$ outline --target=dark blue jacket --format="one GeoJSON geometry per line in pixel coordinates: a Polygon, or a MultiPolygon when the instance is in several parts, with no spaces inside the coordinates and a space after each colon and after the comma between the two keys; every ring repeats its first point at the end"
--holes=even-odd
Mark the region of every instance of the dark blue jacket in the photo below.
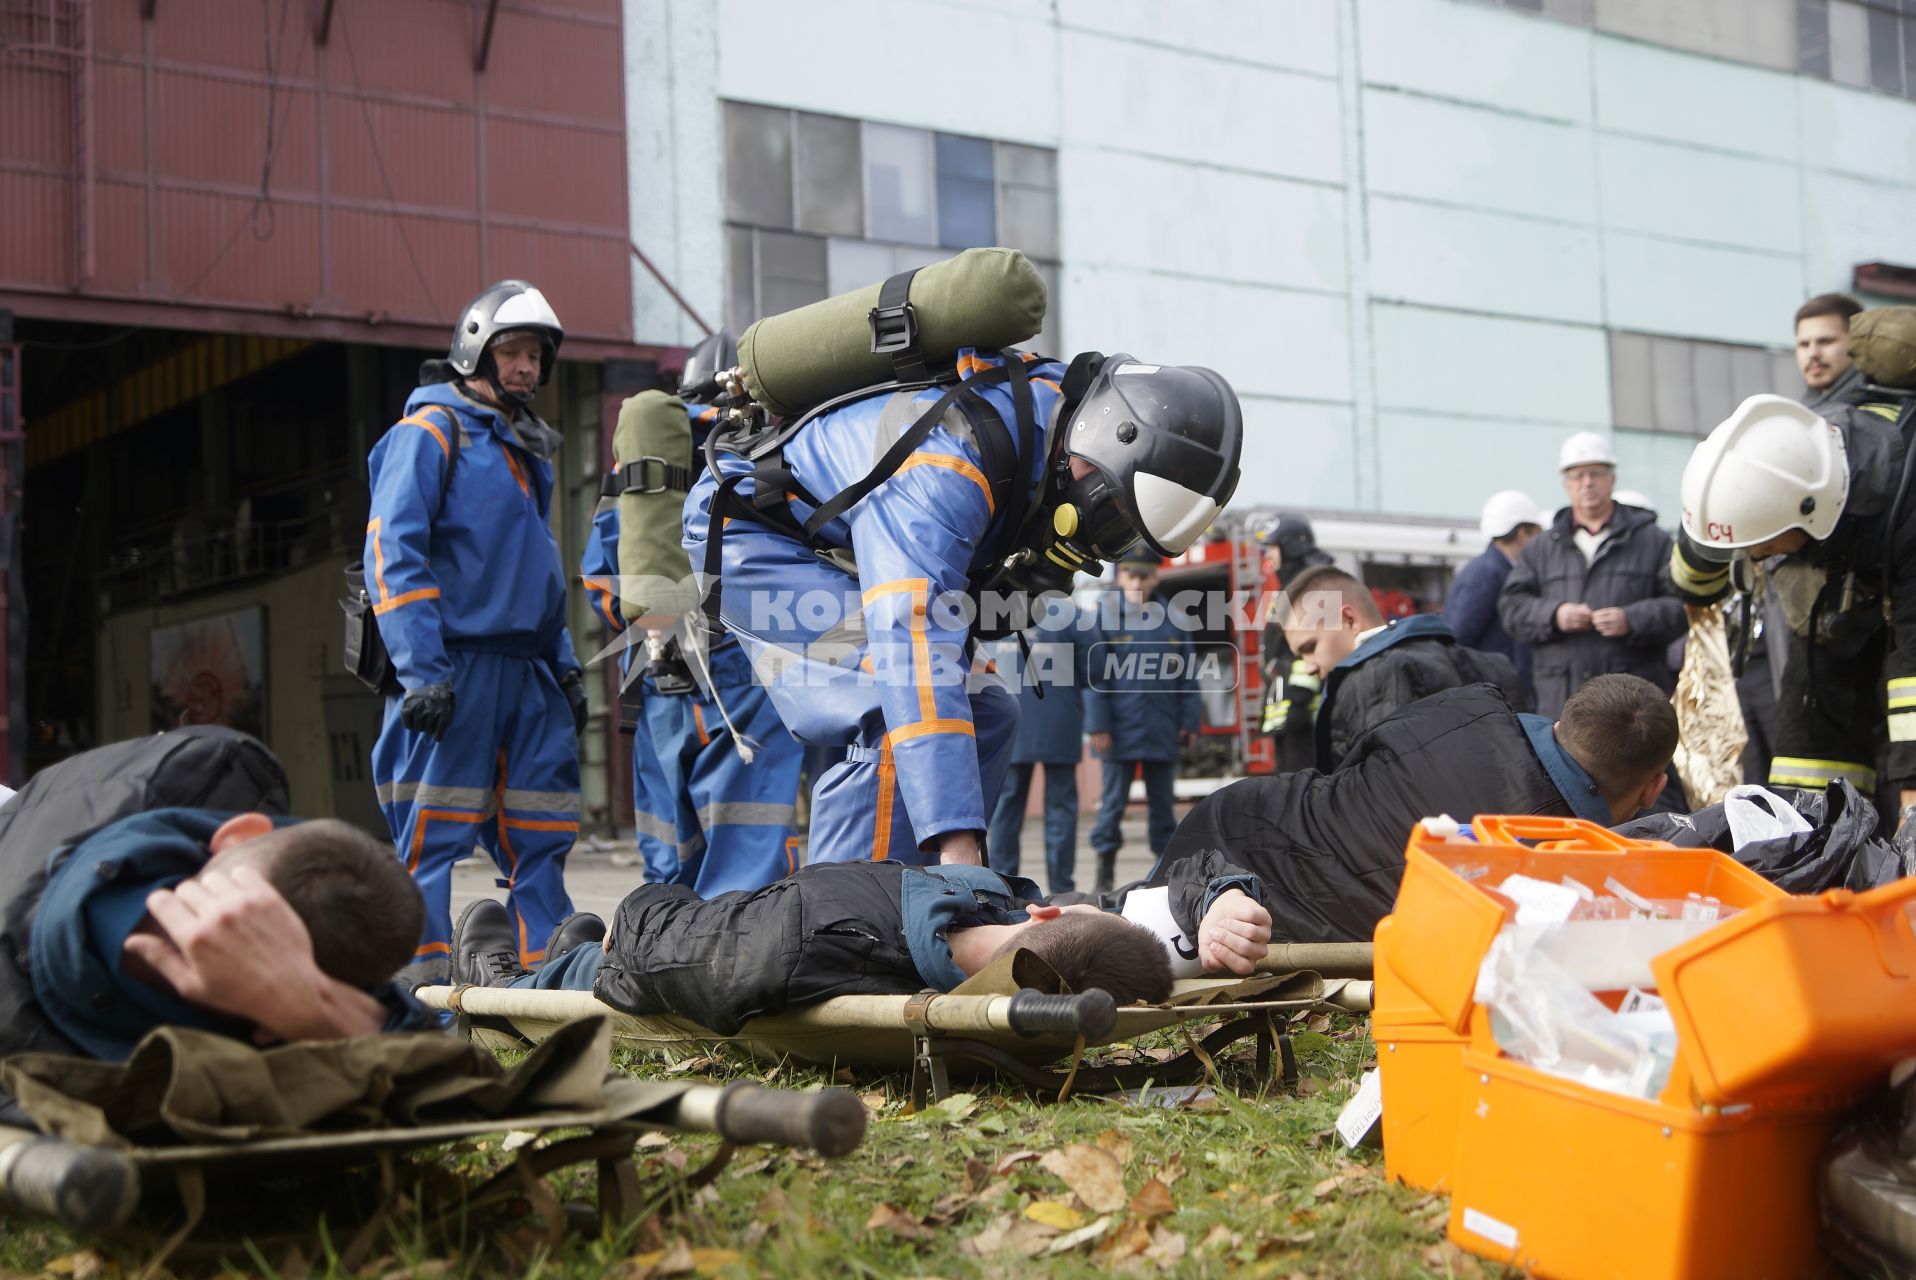
{"type": "Polygon", "coordinates": [[[1015,684],[1019,699],[1020,717],[1011,755],[1014,763],[1075,764],[1083,756],[1084,698],[1093,635],[1078,626],[1079,614],[1074,602],[1063,598],[1053,602],[1041,625],[1026,634],[1030,649],[1028,658],[1015,640],[1006,644],[1005,653],[1018,655],[1014,660],[1000,659],[1000,671],[1015,684]]]}
{"type": "Polygon", "coordinates": [[[1328,674],[1314,724],[1315,767],[1326,773],[1338,767],[1359,738],[1371,728],[1410,704],[1445,689],[1485,682],[1499,687],[1513,706],[1527,705],[1514,668],[1504,656],[1484,653],[1458,643],[1441,616],[1426,614],[1393,620],[1363,641],[1328,674]]]}
{"type": "Polygon", "coordinates": [[[1498,598],[1504,582],[1514,565],[1493,543],[1460,570],[1453,581],[1443,615],[1458,643],[1482,652],[1501,654],[1513,663],[1528,706],[1533,694],[1531,676],[1531,652],[1529,646],[1512,639],[1503,627],[1498,611],[1498,598]]]}
{"type": "Polygon", "coordinates": [[[1176,761],[1179,757],[1179,732],[1199,730],[1201,711],[1195,668],[1196,652],[1187,634],[1176,625],[1161,599],[1137,607],[1117,596],[1101,602],[1097,627],[1090,632],[1089,671],[1085,699],[1085,734],[1110,733],[1111,745],[1102,757],[1119,761],[1176,761]]]}
{"type": "MultiPolygon", "coordinates": [[[[150,811],[112,823],[75,845],[52,872],[38,905],[30,935],[31,975],[37,1002],[57,1030],[86,1053],[104,1060],[123,1061],[146,1033],[160,1025],[179,1025],[251,1039],[253,1029],[148,986],[121,969],[123,942],[146,916],[145,899],[154,890],[173,886],[201,871],[211,858],[207,843],[231,814],[189,809],[150,811]]],[[[371,992],[389,1011],[384,1030],[425,1030],[437,1027],[436,1016],[388,983],[371,992]]]]}

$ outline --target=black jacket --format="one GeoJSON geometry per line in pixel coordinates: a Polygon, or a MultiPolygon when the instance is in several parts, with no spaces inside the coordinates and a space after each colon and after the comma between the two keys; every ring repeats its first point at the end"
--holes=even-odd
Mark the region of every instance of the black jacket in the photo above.
{"type": "Polygon", "coordinates": [[[1446,689],[1477,683],[1495,684],[1513,707],[1522,708],[1527,702],[1516,671],[1508,657],[1471,649],[1457,642],[1443,618],[1433,614],[1395,620],[1365,641],[1329,673],[1315,724],[1315,767],[1324,773],[1337,769],[1359,737],[1385,719],[1422,698],[1446,689]]]}
{"type": "Polygon", "coordinates": [[[1260,878],[1276,941],[1367,940],[1394,902],[1404,864],[1404,849],[1415,824],[1426,816],[1447,814],[1463,822],[1480,813],[1572,815],[1576,811],[1539,755],[1530,731],[1496,688],[1473,684],[1436,694],[1387,719],[1358,741],[1346,766],[1329,775],[1311,771],[1243,780],[1222,788],[1195,806],[1180,825],[1149,883],[1168,883],[1181,861],[1213,849],[1260,878]]]}
{"type": "Polygon", "coordinates": [[[1669,643],[1687,630],[1687,616],[1668,574],[1673,540],[1656,525],[1653,513],[1619,503],[1612,518],[1613,529],[1588,565],[1574,540],[1573,516],[1567,507],[1558,512],[1549,529],[1526,545],[1499,596],[1499,615],[1511,639],[1532,645],[1535,710],[1554,719],[1572,693],[1595,675],[1620,672],[1637,675],[1672,693],[1676,681],[1665,657],[1669,643]],[[1555,609],[1565,602],[1582,602],[1594,609],[1622,606],[1632,627],[1623,638],[1607,638],[1593,630],[1567,634],[1556,629],[1555,609]]]}
{"type": "MultiPolygon", "coordinates": [[[[706,901],[683,885],[649,884],[629,893],[615,913],[612,949],[603,961],[593,992],[599,999],[629,1013],[682,1015],[722,1035],[732,1035],[754,1018],[850,994],[904,994],[956,985],[944,937],[950,929],[1024,921],[1026,903],[1044,901],[1033,882],[979,868],[909,867],[895,861],[815,863],[760,889],[725,893],[706,901]]],[[[1244,872],[1211,859],[1195,860],[1172,879],[1171,914],[1186,936],[1193,936],[1210,897],[1227,886],[1212,879],[1242,880],[1244,872]]]]}

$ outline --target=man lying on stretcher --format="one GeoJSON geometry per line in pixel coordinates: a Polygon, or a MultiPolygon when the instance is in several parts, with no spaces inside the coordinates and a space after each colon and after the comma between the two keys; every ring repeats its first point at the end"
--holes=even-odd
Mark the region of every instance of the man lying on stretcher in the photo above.
{"type": "Polygon", "coordinates": [[[1089,905],[1053,906],[1025,879],[966,864],[912,867],[893,861],[812,864],[764,888],[699,899],[687,886],[651,884],[626,896],[600,946],[590,945],[597,921],[575,916],[554,933],[561,940],[536,973],[520,968],[516,935],[502,903],[487,898],[468,906],[453,937],[453,983],[589,991],[608,1004],[631,1013],[682,1015],[722,1035],[735,1034],[748,1020],[842,995],[948,991],[1012,948],[1025,948],[1045,959],[1074,992],[1101,987],[1119,1004],[1163,1001],[1171,992],[1174,960],[1247,975],[1266,951],[1271,923],[1257,878],[1213,856],[1185,859],[1153,905],[1154,929],[1089,905]]]}

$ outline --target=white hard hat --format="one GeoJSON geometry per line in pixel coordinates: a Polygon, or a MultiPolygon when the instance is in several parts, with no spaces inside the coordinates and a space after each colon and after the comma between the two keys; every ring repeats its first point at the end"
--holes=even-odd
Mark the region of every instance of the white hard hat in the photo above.
{"type": "Polygon", "coordinates": [[[1780,395],[1764,394],[1749,397],[1695,448],[1682,476],[1682,527],[1706,560],[1730,560],[1736,551],[1763,543],[1795,528],[1816,540],[1828,538],[1844,510],[1850,485],[1846,446],[1839,430],[1802,404],[1780,395]]]}
{"type": "Polygon", "coordinates": [[[1559,472],[1583,465],[1604,465],[1615,467],[1617,462],[1612,446],[1608,438],[1596,432],[1580,432],[1569,437],[1560,448],[1559,472]]]}
{"type": "Polygon", "coordinates": [[[1544,518],[1536,503],[1525,493],[1513,489],[1494,493],[1484,504],[1480,522],[1480,530],[1485,537],[1493,540],[1506,537],[1520,525],[1527,524],[1542,526],[1544,518]]]}
{"type": "Polygon", "coordinates": [[[1655,506],[1650,498],[1639,491],[1623,489],[1613,491],[1612,498],[1614,503],[1638,508],[1655,513],[1655,506]]]}

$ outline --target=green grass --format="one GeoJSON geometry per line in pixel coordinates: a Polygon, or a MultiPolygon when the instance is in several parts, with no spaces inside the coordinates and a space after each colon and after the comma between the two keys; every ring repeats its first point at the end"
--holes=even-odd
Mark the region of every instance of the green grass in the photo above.
{"type": "MultiPolygon", "coordinates": [[[[407,1214],[359,1275],[615,1277],[637,1280],[656,1275],[886,1277],[1092,1276],[1097,1275],[1416,1277],[1483,1274],[1477,1262],[1441,1241],[1446,1201],[1385,1182],[1376,1152],[1347,1153],[1329,1129],[1374,1051],[1361,1020],[1293,1024],[1303,1082],[1295,1094],[1252,1081],[1248,1044],[1222,1054],[1220,1086],[1194,1104],[1173,1108],[1082,1098],[1055,1106],[988,1079],[954,1085],[970,1091],[918,1115],[907,1115],[908,1078],[736,1062],[707,1063],[697,1074],[722,1079],[758,1079],[787,1089],[849,1083],[873,1111],[864,1147],[840,1161],[763,1148],[741,1149],[711,1185],[688,1196],[674,1188],[717,1150],[711,1137],[649,1135],[636,1153],[652,1202],[644,1219],[606,1234],[573,1234],[551,1247],[527,1201],[471,1216],[452,1240],[429,1239],[407,1214]]],[[[0,1234],[0,1269],[92,1279],[136,1272],[143,1251],[114,1245],[91,1249],[58,1231],[13,1221],[0,1234]]],[[[288,1260],[284,1248],[260,1248],[226,1259],[230,1270],[247,1274],[349,1274],[324,1253],[288,1260]]],[[[507,1163],[497,1138],[436,1152],[436,1174],[482,1175],[507,1163]]],[[[558,1200],[593,1201],[590,1165],[548,1179],[558,1200]]],[[[620,1066],[636,1074],[685,1076],[670,1063],[621,1055],[620,1066]]],[[[1162,1032],[1142,1048],[1180,1048],[1181,1040],[1162,1032]]],[[[259,1213],[289,1197],[259,1195],[251,1202],[259,1213]]]]}

